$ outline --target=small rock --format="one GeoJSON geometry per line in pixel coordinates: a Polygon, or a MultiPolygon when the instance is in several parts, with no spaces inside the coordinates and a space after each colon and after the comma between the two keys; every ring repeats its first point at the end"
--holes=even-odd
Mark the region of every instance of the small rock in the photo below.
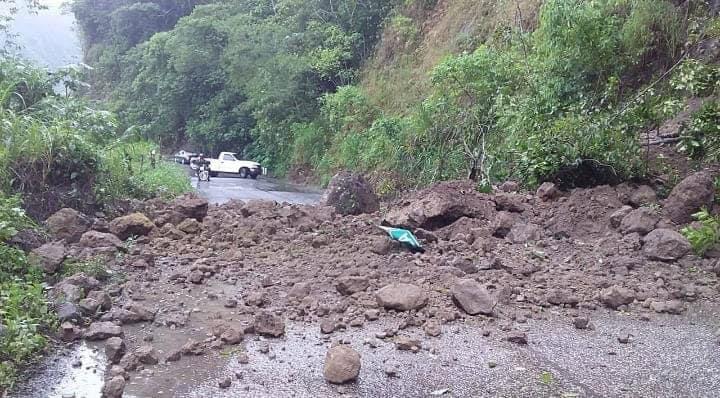
{"type": "Polygon", "coordinates": [[[59,270],[66,256],[66,250],[65,245],[61,242],[54,242],[50,243],[47,243],[32,251],[32,256],[38,260],[39,264],[45,273],[49,274],[53,274],[59,270]]]}
{"type": "Polygon", "coordinates": [[[643,252],[648,258],[663,261],[674,261],[684,256],[690,252],[691,246],[687,239],[679,233],[669,229],[656,229],[648,234],[643,240],[643,252]]]}
{"type": "Polygon", "coordinates": [[[394,363],[386,363],[383,368],[384,371],[387,377],[397,377],[399,372],[399,365],[394,363]]]}
{"type": "Polygon", "coordinates": [[[248,364],[249,362],[249,356],[244,352],[240,353],[237,356],[238,363],[243,364],[248,364]]]}
{"type": "Polygon", "coordinates": [[[664,209],[675,224],[684,224],[692,221],[692,214],[696,213],[701,207],[711,208],[715,197],[714,177],[709,173],[705,172],[697,172],[687,177],[674,187],[664,204],[664,209]]]}
{"type": "Polygon", "coordinates": [[[82,316],[80,311],[78,307],[74,304],[70,302],[66,302],[57,306],[57,312],[58,318],[61,322],[70,321],[77,321],[81,320],[82,316]]]}
{"type": "Polygon", "coordinates": [[[266,311],[264,311],[255,316],[254,325],[254,329],[257,334],[275,337],[279,337],[283,335],[285,331],[285,324],[282,318],[266,311]]]}
{"type": "Polygon", "coordinates": [[[122,337],[123,335],[122,329],[118,326],[111,322],[95,322],[90,325],[88,330],[84,333],[84,337],[88,340],[93,341],[101,340],[105,340],[114,337],[122,337]]]}
{"type": "Polygon", "coordinates": [[[627,344],[630,342],[631,336],[630,334],[622,334],[622,335],[617,337],[619,343],[623,344],[627,344]]]}
{"type": "Polygon", "coordinates": [[[388,309],[393,309],[401,311],[407,311],[415,309],[419,309],[425,306],[427,302],[427,296],[423,290],[415,285],[403,283],[393,283],[382,288],[376,292],[375,296],[378,304],[388,309]]]}
{"type": "Polygon", "coordinates": [[[370,309],[370,310],[365,311],[364,316],[365,314],[365,318],[369,321],[374,321],[378,319],[379,317],[379,310],[374,309],[370,309]]]}
{"type": "Polygon", "coordinates": [[[87,298],[80,300],[79,304],[78,304],[83,313],[87,315],[95,315],[100,307],[100,303],[96,300],[92,298],[87,298]]]}
{"type": "Polygon", "coordinates": [[[110,296],[107,292],[100,290],[95,290],[88,293],[87,297],[94,300],[98,302],[101,310],[105,311],[109,311],[112,307],[112,300],[110,296]]]}
{"type": "Polygon", "coordinates": [[[657,202],[657,196],[655,191],[649,186],[645,185],[641,185],[632,193],[629,199],[631,204],[637,207],[650,204],[653,204],[657,202]]]}
{"type": "Polygon", "coordinates": [[[527,334],[521,331],[510,331],[503,339],[509,342],[521,345],[527,345],[528,341],[527,334]]]}
{"type": "Polygon", "coordinates": [[[229,377],[227,377],[222,380],[218,382],[218,384],[219,388],[224,389],[226,389],[230,387],[232,383],[232,379],[229,377]]]}
{"type": "Polygon", "coordinates": [[[203,272],[199,270],[193,270],[195,271],[191,271],[187,278],[191,283],[196,284],[200,284],[203,282],[204,276],[203,272]]]}
{"type": "Polygon", "coordinates": [[[536,193],[536,194],[540,200],[545,201],[550,201],[555,199],[560,196],[560,192],[554,183],[546,182],[541,184],[536,193]]]}
{"type": "Polygon", "coordinates": [[[321,332],[321,333],[326,334],[330,334],[334,332],[335,328],[335,323],[334,319],[328,318],[321,320],[320,326],[321,332]]]}
{"type": "Polygon", "coordinates": [[[621,306],[631,304],[635,300],[635,296],[634,292],[626,288],[616,285],[615,285],[601,291],[600,296],[600,301],[606,306],[613,309],[616,309],[621,306]]]}
{"type": "Polygon", "coordinates": [[[369,282],[368,278],[359,276],[348,276],[339,278],[338,282],[336,286],[337,291],[343,295],[351,295],[355,293],[365,291],[369,286],[369,282]]]}
{"type": "Polygon", "coordinates": [[[355,380],[359,374],[361,366],[361,359],[360,354],[347,345],[339,345],[329,349],[326,355],[323,373],[325,379],[331,383],[337,384],[341,384],[355,380]]]}
{"type": "Polygon", "coordinates": [[[238,344],[243,340],[243,333],[233,328],[228,328],[221,334],[220,339],[227,344],[233,345],[238,344]]]}
{"type": "Polygon", "coordinates": [[[459,279],[451,289],[452,298],[455,303],[468,314],[473,315],[481,314],[491,316],[493,313],[495,305],[494,301],[485,288],[476,281],[471,279],[459,279]]]}
{"type": "Polygon", "coordinates": [[[424,328],[425,333],[429,336],[434,337],[440,336],[439,335],[443,332],[442,331],[440,324],[436,321],[430,320],[425,323],[424,328]]]}
{"type": "Polygon", "coordinates": [[[666,313],[678,315],[683,313],[685,310],[684,306],[682,302],[678,300],[671,300],[669,301],[652,301],[650,304],[650,308],[654,311],[658,313],[666,313]]]}
{"type": "Polygon", "coordinates": [[[573,319],[573,324],[576,329],[578,329],[582,330],[587,329],[589,325],[589,321],[590,321],[588,317],[581,316],[573,319]]]}
{"type": "MultiPolygon", "coordinates": [[[[75,325],[69,322],[62,322],[60,329],[60,337],[63,341],[68,342],[74,341],[80,339],[82,336],[80,329],[75,325]]],[[[2,329],[2,325],[0,325],[0,337],[2,337],[2,329]]]]}
{"type": "Polygon", "coordinates": [[[102,398],[122,398],[125,386],[125,381],[124,377],[120,376],[116,376],[106,382],[102,389],[102,398]]]}
{"type": "Polygon", "coordinates": [[[167,356],[165,360],[167,362],[175,362],[180,360],[182,356],[182,349],[177,349],[172,351],[167,355],[167,356]]]}
{"type": "Polygon", "coordinates": [[[111,337],[106,341],[105,346],[105,353],[107,358],[110,363],[114,364],[118,364],[124,355],[126,351],[126,347],[124,342],[121,338],[117,337],[111,337]]]}
{"type": "Polygon", "coordinates": [[[622,220],[620,226],[620,231],[625,234],[638,233],[644,235],[652,231],[660,219],[660,217],[658,213],[652,209],[643,207],[630,211],[622,220]]]}
{"type": "Polygon", "coordinates": [[[631,206],[624,206],[612,213],[609,218],[610,223],[611,227],[615,228],[619,228],[622,221],[633,209],[631,206]]]}
{"type": "Polygon", "coordinates": [[[223,304],[225,308],[236,308],[238,303],[237,304],[237,300],[233,299],[227,299],[223,304]]]}
{"type": "Polygon", "coordinates": [[[135,354],[141,363],[148,365],[155,365],[159,363],[158,354],[156,350],[152,346],[148,345],[144,345],[135,350],[135,354]]]}
{"type": "Polygon", "coordinates": [[[405,336],[398,336],[395,340],[395,344],[397,349],[403,351],[417,351],[421,346],[420,342],[409,337],[405,336]]]}

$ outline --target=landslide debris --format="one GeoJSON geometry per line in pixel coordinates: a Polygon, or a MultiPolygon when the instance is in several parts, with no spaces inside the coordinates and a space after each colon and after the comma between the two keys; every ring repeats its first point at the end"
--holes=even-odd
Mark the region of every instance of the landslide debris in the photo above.
{"type": "MultiPolygon", "coordinates": [[[[715,261],[691,255],[689,244],[662,205],[647,205],[654,197],[645,186],[606,186],[562,192],[546,185],[540,195],[519,193],[480,194],[463,181],[437,184],[392,203],[384,217],[378,212],[343,216],[334,207],[234,201],[220,206],[209,206],[203,200],[187,196],[170,203],[151,201],[138,206],[129,216],[92,225],[110,225],[118,239],[141,235],[122,247],[105,232],[82,232],[80,241],[37,253],[54,264],[62,254],[69,258],[104,258],[112,272],[124,275],[123,281],[104,284],[82,273],[62,280],[53,288],[56,305],[62,309],[62,332],[66,339],[107,340],[108,358],[123,372],[132,374],[138,366],[152,367],[161,360],[171,363],[227,346],[243,346],[244,336],[261,335],[270,339],[283,339],[291,323],[309,324],[330,338],[338,330],[391,320],[399,326],[372,337],[393,342],[398,349],[420,350],[424,343],[397,333],[404,328],[419,328],[429,340],[441,334],[446,324],[460,320],[478,325],[484,332],[497,327],[502,333],[492,334],[516,344],[533,344],[522,331],[507,327],[509,322],[546,317],[548,312],[564,314],[577,329],[587,329],[593,311],[603,308],[641,313],[681,314],[694,300],[718,300],[718,281],[715,261]],[[145,323],[188,335],[173,352],[159,352],[148,343],[128,347],[127,324],[145,323]],[[377,225],[382,221],[414,229],[427,251],[423,254],[413,254],[392,243],[377,225]],[[206,331],[207,340],[193,339],[191,331],[206,331]]],[[[354,380],[361,365],[349,347],[341,345],[329,350],[323,375],[333,384],[354,380]]],[[[121,382],[115,377],[109,380],[108,396],[120,390],[121,382]]],[[[695,206],[696,198],[688,198],[688,206],[695,206]]]]}

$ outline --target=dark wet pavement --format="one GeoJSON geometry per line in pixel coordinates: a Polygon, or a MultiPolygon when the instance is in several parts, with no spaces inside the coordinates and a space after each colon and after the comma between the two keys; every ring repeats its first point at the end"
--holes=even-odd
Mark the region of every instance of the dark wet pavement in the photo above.
{"type": "Polygon", "coordinates": [[[313,204],[318,203],[322,195],[322,190],[314,187],[301,186],[288,183],[279,180],[261,176],[256,180],[244,179],[231,175],[222,174],[218,177],[212,178],[210,182],[198,182],[197,178],[192,177],[192,184],[200,194],[214,204],[222,204],[234,199],[246,201],[251,200],[267,200],[299,204],[313,204]]]}
{"type": "MultiPolygon", "coordinates": [[[[720,350],[715,335],[718,325],[718,307],[709,305],[699,305],[684,316],[656,315],[649,321],[640,320],[634,315],[601,310],[592,313],[593,330],[576,330],[567,318],[549,314],[546,321],[530,320],[513,328],[527,330],[529,345],[517,345],[502,340],[502,332],[493,331],[487,338],[482,335],[483,326],[473,321],[443,325],[443,335],[437,338],[426,337],[420,328],[401,329],[400,334],[418,338],[424,347],[420,352],[398,351],[391,340],[378,340],[374,335],[392,324],[370,321],[363,327],[322,335],[317,328],[298,323],[289,323],[285,339],[271,339],[248,335],[243,345],[209,351],[202,357],[183,357],[180,362],[169,365],[162,364],[132,375],[124,394],[126,398],[175,397],[324,397],[351,396],[380,398],[385,397],[673,397],[716,397],[720,386],[720,350]],[[343,386],[330,385],[321,377],[324,356],[331,343],[339,340],[349,343],[362,354],[362,368],[358,382],[343,386]],[[228,376],[234,381],[229,389],[220,389],[217,382],[228,376]],[[398,370],[398,377],[388,377],[384,371],[390,363],[398,370]],[[249,357],[249,364],[239,364],[237,354],[245,351],[249,357]],[[630,343],[618,342],[618,337],[630,333],[630,343]],[[269,353],[260,352],[263,346],[269,347],[269,353]]],[[[57,397],[68,396],[92,398],[99,397],[99,382],[102,378],[102,355],[83,345],[78,345],[77,352],[50,358],[42,371],[26,383],[16,397],[57,397]],[[74,369],[71,364],[80,354],[83,366],[74,369]]],[[[188,333],[146,326],[131,335],[140,336],[144,333],[178,334],[178,340],[187,338],[188,333]]],[[[174,347],[155,346],[162,354],[174,347]]],[[[155,341],[173,341],[166,336],[155,341]]],[[[141,343],[128,341],[130,346],[141,343]]],[[[196,338],[203,339],[201,331],[196,338]]]]}

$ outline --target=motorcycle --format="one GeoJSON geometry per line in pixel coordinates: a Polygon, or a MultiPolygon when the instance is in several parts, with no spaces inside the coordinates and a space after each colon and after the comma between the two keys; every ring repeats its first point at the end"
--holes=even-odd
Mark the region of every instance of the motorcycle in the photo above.
{"type": "Polygon", "coordinates": [[[198,181],[209,181],[210,179],[210,171],[208,165],[204,164],[200,165],[198,165],[198,167],[196,171],[196,176],[197,174],[198,181]]]}

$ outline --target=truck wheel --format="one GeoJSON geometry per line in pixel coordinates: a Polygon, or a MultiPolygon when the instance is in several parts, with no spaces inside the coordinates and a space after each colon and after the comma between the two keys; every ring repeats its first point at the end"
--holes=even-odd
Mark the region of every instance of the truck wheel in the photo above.
{"type": "Polygon", "coordinates": [[[249,171],[247,168],[244,167],[239,170],[239,176],[244,179],[248,177],[249,171]]]}

